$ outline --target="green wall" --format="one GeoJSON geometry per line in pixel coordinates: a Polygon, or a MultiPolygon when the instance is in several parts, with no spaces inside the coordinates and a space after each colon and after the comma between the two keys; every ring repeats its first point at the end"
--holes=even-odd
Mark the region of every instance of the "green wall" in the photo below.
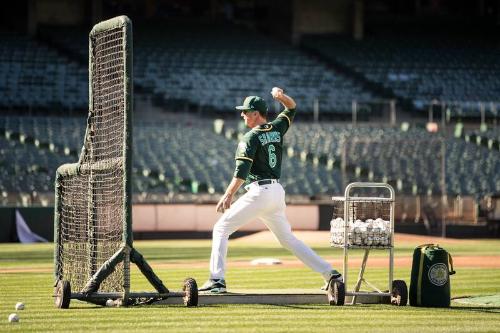
{"type": "Polygon", "coordinates": [[[33,232],[43,237],[52,243],[53,240],[54,226],[54,211],[53,207],[33,207],[27,208],[5,207],[1,207],[0,210],[0,242],[15,242],[19,241],[17,235],[15,224],[15,212],[17,208],[31,230],[33,232]]]}

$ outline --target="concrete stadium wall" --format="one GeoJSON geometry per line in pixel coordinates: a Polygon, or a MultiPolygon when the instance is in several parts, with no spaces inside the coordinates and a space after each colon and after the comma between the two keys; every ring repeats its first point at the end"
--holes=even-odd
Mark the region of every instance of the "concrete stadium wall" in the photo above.
{"type": "MultiPolygon", "coordinates": [[[[220,217],[221,213],[215,213],[215,204],[134,204],[132,209],[133,219],[133,230],[135,239],[190,238],[209,238],[214,225],[220,217]]],[[[22,208],[10,207],[0,207],[0,242],[19,242],[16,230],[16,209],[20,212],[25,221],[32,231],[48,240],[53,242],[53,207],[26,207],[22,208]]],[[[492,226],[480,225],[469,219],[478,214],[466,197],[456,206],[450,207],[449,213],[447,217],[447,236],[452,237],[498,237],[498,223],[494,224],[496,230],[492,226]],[[461,226],[455,224],[454,221],[467,223],[461,226]]],[[[329,230],[334,207],[330,203],[320,204],[287,205],[286,213],[293,230],[329,230]]],[[[396,232],[400,232],[416,234],[426,234],[427,230],[421,221],[416,224],[415,220],[420,218],[418,211],[423,203],[418,202],[415,198],[407,198],[399,197],[396,206],[396,232]]],[[[267,229],[263,223],[255,220],[239,229],[240,235],[267,229]]]]}
{"type": "MultiPolygon", "coordinates": [[[[169,231],[193,231],[198,232],[211,231],[221,214],[215,212],[215,205],[173,204],[166,205],[162,204],[154,205],[147,205],[137,204],[133,206],[133,232],[169,231]]],[[[293,229],[298,230],[318,230],[319,226],[319,210],[317,205],[287,205],[286,214],[293,229]]],[[[266,230],[267,228],[262,222],[255,220],[244,226],[239,230],[244,231],[253,231],[266,230]]]]}
{"type": "MultiPolygon", "coordinates": [[[[178,233],[183,231],[185,235],[198,232],[210,233],[221,214],[215,212],[215,205],[171,204],[146,205],[138,204],[133,206],[133,230],[135,234],[144,233],[156,233],[163,238],[166,232],[178,233]]],[[[15,242],[19,241],[16,230],[16,210],[18,210],[28,226],[33,232],[43,237],[49,241],[53,241],[54,227],[54,207],[32,207],[28,208],[2,207],[0,211],[0,242],[15,242]]],[[[317,205],[292,205],[287,207],[287,215],[294,230],[319,230],[319,210],[317,205]]],[[[265,225],[259,221],[252,221],[239,230],[246,232],[265,230],[265,225]]]]}

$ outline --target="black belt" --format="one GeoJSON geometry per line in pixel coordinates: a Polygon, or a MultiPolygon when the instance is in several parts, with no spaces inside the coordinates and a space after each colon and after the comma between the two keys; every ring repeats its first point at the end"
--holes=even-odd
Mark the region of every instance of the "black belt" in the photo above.
{"type": "Polygon", "coordinates": [[[274,183],[278,183],[280,181],[277,179],[266,179],[264,180],[257,181],[255,182],[259,185],[266,185],[274,183]]]}
{"type": "Polygon", "coordinates": [[[248,191],[252,185],[258,185],[258,186],[262,185],[266,185],[275,183],[279,183],[279,180],[277,179],[263,179],[265,180],[261,180],[253,182],[250,184],[245,186],[244,188],[248,191]]]}

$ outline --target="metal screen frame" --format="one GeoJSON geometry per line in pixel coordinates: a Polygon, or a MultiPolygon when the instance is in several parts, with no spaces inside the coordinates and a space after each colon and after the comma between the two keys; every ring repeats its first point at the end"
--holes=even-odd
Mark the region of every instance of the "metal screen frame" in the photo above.
{"type": "MultiPolygon", "coordinates": [[[[117,305],[129,305],[149,303],[171,297],[183,297],[186,306],[197,306],[198,298],[196,281],[190,277],[185,280],[182,292],[170,292],[155,273],[146,260],[133,246],[132,217],[132,146],[133,68],[132,23],[127,16],[119,16],[100,23],[94,26],[89,35],[89,109],[84,144],[77,163],[65,164],[59,167],[56,172],[55,190],[54,237],[55,242],[54,263],[55,288],[56,306],[63,308],[68,308],[70,299],[77,299],[101,305],[106,304],[106,299],[115,299],[117,305]],[[120,247],[98,267],[93,254],[98,251],[88,251],[92,254],[87,258],[90,262],[91,274],[82,290],[71,291],[71,284],[63,275],[63,270],[60,255],[63,246],[61,236],[61,214],[63,209],[62,194],[62,179],[80,176],[83,171],[91,171],[89,183],[92,184],[92,171],[120,170],[123,181],[123,196],[121,201],[123,213],[120,247]],[[94,105],[94,80],[98,80],[99,76],[93,76],[96,65],[93,42],[100,33],[122,28],[123,54],[123,98],[118,99],[123,103],[123,122],[122,152],[119,158],[112,156],[88,165],[86,158],[94,156],[87,149],[92,147],[90,139],[92,135],[92,119],[98,115],[94,105]],[[130,266],[131,262],[136,264],[141,272],[157,292],[130,292],[130,266]],[[113,291],[99,290],[102,282],[108,278],[119,264],[123,264],[123,291],[113,291]]],[[[97,195],[90,184],[88,191],[87,215],[92,217],[96,207],[91,200],[97,195]]],[[[85,236],[95,232],[96,227],[88,227],[85,236]]],[[[90,244],[90,247],[98,245],[90,244]]]]}
{"type": "MultiPolygon", "coordinates": [[[[133,242],[132,231],[132,199],[131,177],[132,171],[132,123],[133,101],[133,58],[132,23],[128,17],[124,16],[121,16],[102,22],[94,26],[89,35],[89,118],[94,109],[93,101],[93,82],[92,67],[95,63],[94,58],[92,42],[93,38],[98,34],[111,29],[120,28],[124,29],[123,43],[124,47],[124,73],[125,73],[123,90],[124,112],[123,155],[125,165],[123,167],[124,176],[123,191],[124,195],[123,200],[123,212],[124,216],[123,233],[123,242],[131,247],[133,242]]],[[[88,125],[86,130],[89,131],[88,125]]],[[[86,132],[86,138],[88,137],[86,132]]]]}
{"type": "MultiPolygon", "coordinates": [[[[63,279],[60,257],[62,245],[61,240],[61,215],[62,209],[61,194],[61,180],[65,177],[79,176],[84,159],[89,153],[87,150],[87,144],[90,139],[90,122],[95,113],[94,100],[94,91],[93,86],[96,79],[93,74],[96,63],[95,61],[93,41],[96,35],[112,29],[123,29],[123,56],[124,62],[123,97],[122,101],[124,106],[123,115],[123,149],[122,156],[124,164],[120,168],[123,173],[123,191],[122,206],[123,214],[122,237],[122,243],[131,248],[133,243],[132,234],[132,225],[131,204],[132,192],[131,188],[132,144],[132,124],[131,124],[133,105],[133,79],[132,72],[133,66],[132,53],[132,23],[128,17],[124,16],[120,16],[106,21],[101,22],[94,26],[89,35],[89,109],[83,146],[77,163],[65,164],[59,167],[56,172],[55,193],[55,218],[54,239],[56,244],[54,257],[55,263],[55,281],[63,279]]],[[[125,294],[128,294],[130,286],[130,274],[129,261],[125,259],[124,264],[123,277],[125,294]]],[[[95,260],[95,258],[89,258],[89,260],[95,260]]],[[[93,270],[92,275],[96,274],[93,270]]]]}

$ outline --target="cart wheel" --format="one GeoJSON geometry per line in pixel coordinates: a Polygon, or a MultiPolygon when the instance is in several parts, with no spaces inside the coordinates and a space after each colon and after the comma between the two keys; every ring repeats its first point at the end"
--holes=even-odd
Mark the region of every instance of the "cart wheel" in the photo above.
{"type": "Polygon", "coordinates": [[[55,305],[56,307],[61,309],[65,309],[69,308],[71,297],[71,289],[70,282],[65,280],[59,280],[55,288],[55,305]]]}
{"type": "Polygon", "coordinates": [[[394,280],[392,284],[391,300],[391,304],[398,306],[406,306],[408,301],[408,290],[405,281],[401,280],[394,280]]]}
{"type": "Polygon", "coordinates": [[[328,296],[329,304],[333,306],[334,305],[340,306],[344,305],[345,297],[345,286],[343,282],[334,280],[330,282],[330,284],[328,288],[328,296]]]}
{"type": "Polygon", "coordinates": [[[191,278],[186,278],[184,281],[182,290],[185,292],[185,296],[183,297],[184,305],[188,307],[193,307],[198,305],[198,288],[195,279],[191,278]]]}

